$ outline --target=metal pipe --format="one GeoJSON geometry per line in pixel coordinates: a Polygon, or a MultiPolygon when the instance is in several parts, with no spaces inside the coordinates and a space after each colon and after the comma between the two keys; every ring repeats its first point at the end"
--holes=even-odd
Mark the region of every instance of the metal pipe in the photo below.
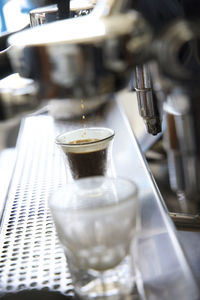
{"type": "Polygon", "coordinates": [[[147,128],[147,131],[153,135],[155,135],[161,132],[161,122],[158,107],[157,100],[155,96],[155,94],[153,90],[150,71],[148,65],[142,64],[144,65],[137,65],[135,69],[135,88],[137,95],[138,105],[140,114],[142,118],[143,118],[147,128]]]}
{"type": "Polygon", "coordinates": [[[199,182],[200,174],[199,149],[197,136],[200,129],[195,126],[195,114],[193,110],[193,106],[197,100],[187,95],[185,91],[178,91],[173,93],[167,100],[167,101],[164,105],[164,109],[166,116],[166,122],[167,128],[165,138],[165,145],[168,155],[168,167],[169,171],[171,188],[175,191],[179,200],[179,195],[181,195],[180,203],[183,203],[182,199],[184,198],[185,203],[183,212],[195,214],[199,212],[200,186],[200,180],[199,182]]]}

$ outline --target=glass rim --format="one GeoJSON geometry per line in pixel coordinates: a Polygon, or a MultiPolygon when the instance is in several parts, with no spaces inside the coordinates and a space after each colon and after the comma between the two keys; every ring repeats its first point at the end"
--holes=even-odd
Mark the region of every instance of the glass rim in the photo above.
{"type": "Polygon", "coordinates": [[[115,177],[95,176],[91,176],[93,177],[86,177],[78,179],[72,183],[68,183],[64,185],[56,190],[50,195],[48,203],[49,203],[50,208],[55,209],[58,211],[67,211],[71,213],[77,214],[81,214],[94,213],[111,209],[117,208],[127,203],[132,199],[133,199],[138,202],[138,186],[135,181],[131,180],[131,179],[119,176],[115,177]],[[66,191],[68,186],[70,185],[74,185],[81,181],[83,181],[88,179],[91,178],[103,178],[114,181],[118,180],[122,181],[127,182],[133,187],[134,187],[133,191],[128,196],[123,198],[120,202],[107,204],[103,206],[97,207],[85,207],[87,208],[82,207],[76,208],[70,207],[58,206],[55,204],[56,202],[51,201],[55,196],[56,193],[60,191],[65,190],[66,191]]]}
{"type": "Polygon", "coordinates": [[[76,148],[84,146],[97,144],[111,139],[115,136],[115,131],[113,129],[105,127],[87,127],[85,128],[81,128],[73,130],[60,134],[56,137],[55,142],[57,145],[70,147],[74,147],[76,148]],[[59,138],[64,135],[69,133],[70,134],[74,132],[74,133],[79,131],[83,131],[85,130],[92,130],[90,131],[97,130],[103,130],[110,131],[110,135],[104,138],[100,139],[96,141],[87,142],[78,144],[71,144],[71,142],[64,142],[58,141],[59,138]]]}

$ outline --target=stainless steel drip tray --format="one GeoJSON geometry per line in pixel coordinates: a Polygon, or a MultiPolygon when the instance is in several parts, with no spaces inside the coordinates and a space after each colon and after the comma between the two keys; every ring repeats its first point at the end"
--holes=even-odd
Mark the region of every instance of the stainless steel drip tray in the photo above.
{"type": "Polygon", "coordinates": [[[32,290],[25,290],[13,293],[8,293],[1,297],[1,300],[21,300],[25,299],[34,300],[65,300],[71,300],[73,299],[72,295],[71,297],[69,296],[67,297],[62,294],[58,292],[46,291],[38,290],[34,290],[34,289],[32,290]]]}
{"type": "MultiPolygon", "coordinates": [[[[47,203],[49,196],[53,191],[66,182],[65,168],[63,162],[62,154],[55,144],[55,137],[60,133],[83,126],[81,120],[73,121],[56,121],[50,116],[41,116],[26,117],[20,130],[17,147],[17,157],[14,171],[7,195],[3,214],[1,220],[0,243],[0,294],[3,298],[16,297],[15,293],[20,292],[30,291],[30,298],[35,299],[36,293],[51,292],[44,298],[53,297],[52,293],[57,292],[58,297],[74,297],[73,286],[64,254],[58,239],[47,203]]],[[[141,299],[156,300],[167,300],[171,299],[194,300],[199,299],[199,292],[195,280],[178,241],[173,223],[169,217],[163,201],[155,183],[153,177],[133,135],[132,131],[117,101],[111,101],[101,110],[87,119],[87,126],[106,126],[115,129],[113,149],[114,172],[118,175],[132,179],[138,184],[140,192],[141,214],[141,231],[138,241],[138,255],[134,256],[137,286],[141,299]]],[[[136,295],[133,299],[139,299],[136,295]]]]}

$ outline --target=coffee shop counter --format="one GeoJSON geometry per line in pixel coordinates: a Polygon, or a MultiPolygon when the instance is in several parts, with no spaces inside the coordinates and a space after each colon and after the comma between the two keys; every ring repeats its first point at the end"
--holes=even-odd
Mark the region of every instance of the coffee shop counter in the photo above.
{"type": "MultiPolygon", "coordinates": [[[[11,179],[5,194],[4,204],[1,215],[0,248],[0,294],[2,298],[8,295],[15,296],[15,292],[24,291],[34,293],[42,297],[44,292],[49,293],[57,298],[67,297],[74,298],[73,286],[64,255],[59,243],[48,207],[47,201],[51,193],[66,182],[66,175],[61,152],[55,144],[55,137],[59,134],[82,126],[81,118],[71,121],[57,121],[47,114],[27,116],[22,122],[16,148],[16,160],[11,179]]],[[[137,285],[133,299],[164,300],[174,299],[189,300],[199,300],[199,293],[195,279],[177,238],[177,234],[147,163],[139,147],[122,109],[117,101],[110,101],[95,113],[87,117],[87,126],[102,126],[114,129],[115,135],[113,146],[113,170],[116,175],[129,178],[137,183],[139,190],[141,222],[141,230],[138,240],[137,251],[132,251],[135,263],[135,273],[137,285]]]]}

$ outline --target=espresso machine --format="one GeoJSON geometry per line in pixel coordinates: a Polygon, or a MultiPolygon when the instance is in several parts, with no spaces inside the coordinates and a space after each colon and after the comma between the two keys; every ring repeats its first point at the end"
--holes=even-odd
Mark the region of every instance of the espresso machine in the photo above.
{"type": "MultiPolygon", "coordinates": [[[[98,109],[103,104],[107,107],[95,124],[102,124],[102,118],[108,126],[113,125],[123,141],[115,142],[121,150],[115,150],[117,168],[121,170],[124,163],[127,167],[123,174],[142,173],[146,180],[140,181],[144,206],[144,219],[142,227],[147,228],[154,222],[151,233],[145,231],[141,238],[141,248],[140,255],[145,257],[147,253],[143,247],[150,249],[149,263],[154,256],[155,277],[160,272],[155,285],[150,283],[149,278],[153,276],[142,259],[138,261],[143,278],[147,285],[146,289],[148,296],[140,299],[177,299],[185,293],[185,299],[199,299],[191,275],[172,229],[171,217],[179,227],[199,228],[200,223],[199,219],[200,209],[200,168],[199,129],[199,112],[198,97],[200,95],[199,84],[199,25],[200,5],[198,1],[178,0],[135,0],[108,0],[90,1],[91,6],[83,8],[79,14],[70,8],[70,1],[62,1],[43,1],[43,6],[30,12],[31,19],[30,28],[9,35],[6,39],[5,49],[0,53],[8,59],[13,71],[17,73],[31,85],[31,97],[24,97],[25,102],[5,101],[1,98],[0,108],[1,123],[28,112],[34,117],[45,112],[46,104],[53,100],[53,109],[64,103],[79,103],[83,99],[94,109],[98,109]],[[116,116],[119,112],[114,103],[117,95],[123,88],[137,94],[138,110],[146,129],[145,136],[152,135],[155,142],[152,147],[156,147],[157,142],[161,147],[161,153],[167,160],[170,189],[175,196],[176,208],[168,212],[164,196],[164,201],[145,157],[146,153],[140,153],[141,149],[131,135],[127,135],[125,122],[116,116]],[[178,278],[189,285],[187,292],[176,288],[178,283],[172,282],[170,273],[168,278],[164,278],[159,263],[169,262],[167,266],[177,265],[182,267],[178,278]],[[157,246],[162,244],[169,248],[167,260],[162,249],[157,246]],[[165,293],[166,286],[173,294],[165,293]],[[159,227],[159,232],[152,234],[159,227]],[[156,289],[159,285],[158,294],[156,289]]],[[[52,124],[52,120],[45,119],[44,125],[40,125],[40,118],[35,122],[30,118],[20,131],[20,143],[30,141],[29,130],[35,126],[38,133],[42,126],[52,140],[56,131],[52,124]]],[[[24,157],[28,157],[23,147],[19,147],[17,167],[24,157]]],[[[20,174],[25,183],[24,176],[16,166],[14,180],[20,174]]],[[[60,130],[65,128],[62,121],[58,120],[60,130]]],[[[53,164],[54,175],[57,174],[56,163],[53,164]]],[[[68,127],[72,126],[72,121],[68,120],[68,127]]],[[[190,264],[196,265],[198,259],[190,264]]],[[[46,162],[45,169],[50,168],[46,162]]],[[[44,148],[40,146],[41,154],[44,148]]],[[[53,180],[48,175],[51,180],[50,190],[53,180]]],[[[30,157],[35,154],[32,150],[30,157]]],[[[29,179],[34,175],[27,175],[29,179]]],[[[58,182],[54,179],[54,186],[58,182]]],[[[33,185],[28,183],[29,189],[33,185]]],[[[34,167],[30,160],[30,166],[34,167]]],[[[183,287],[187,289],[187,284],[183,287]]]]}
{"type": "Polygon", "coordinates": [[[97,97],[112,95],[131,84],[137,95],[139,111],[144,121],[149,134],[156,135],[162,131],[162,125],[164,121],[164,146],[167,153],[170,184],[171,188],[177,195],[180,206],[173,216],[182,213],[181,220],[185,218],[193,223],[198,223],[199,203],[199,182],[198,109],[198,81],[199,71],[198,14],[199,6],[197,2],[179,1],[154,1],[150,4],[144,1],[98,1],[92,13],[79,19],[67,19],[67,0],[63,8],[62,20],[58,20],[58,9],[56,18],[49,17],[50,13],[43,14],[43,19],[35,23],[36,13],[31,12],[32,26],[51,21],[55,21],[45,26],[28,30],[12,36],[7,40],[11,48],[8,52],[13,67],[23,77],[33,79],[38,85],[38,99],[62,99],[68,97],[78,99],[88,99],[92,101],[97,97]],[[55,31],[55,35],[49,33],[55,31]]]}

